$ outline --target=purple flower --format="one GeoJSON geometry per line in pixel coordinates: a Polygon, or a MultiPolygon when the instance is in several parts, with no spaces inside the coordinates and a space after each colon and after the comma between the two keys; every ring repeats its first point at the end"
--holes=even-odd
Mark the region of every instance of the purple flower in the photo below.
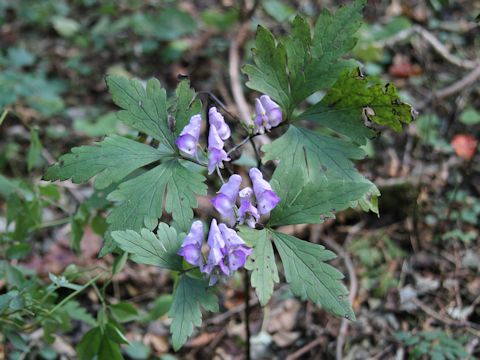
{"type": "Polygon", "coordinates": [[[246,223],[249,227],[254,228],[256,223],[259,220],[260,216],[256,207],[252,204],[251,199],[251,195],[253,194],[253,190],[248,186],[240,191],[239,195],[240,197],[240,202],[239,215],[238,220],[240,225],[246,223]]]}
{"type": "Polygon", "coordinates": [[[211,107],[209,110],[209,119],[210,125],[213,125],[216,129],[221,139],[224,140],[228,139],[231,135],[231,132],[229,127],[226,123],[222,114],[218,112],[216,107],[211,107]]]}
{"type": "Polygon", "coordinates": [[[281,109],[278,104],[273,101],[268,95],[263,95],[260,97],[260,101],[262,104],[264,109],[265,109],[270,127],[276,127],[282,122],[283,118],[281,109]]]}
{"type": "Polygon", "coordinates": [[[201,221],[194,221],[189,232],[185,238],[181,247],[178,252],[179,256],[180,255],[189,263],[196,266],[203,266],[203,261],[201,253],[201,249],[204,240],[203,225],[201,221]]]}
{"type": "Polygon", "coordinates": [[[222,139],[221,139],[215,126],[210,125],[210,129],[209,133],[208,142],[209,157],[208,166],[208,174],[212,174],[217,166],[223,169],[223,161],[229,161],[230,159],[227,154],[223,149],[224,143],[222,139]]]}
{"type": "Polygon", "coordinates": [[[212,221],[208,238],[208,243],[210,250],[206,265],[201,268],[202,272],[210,276],[210,285],[216,283],[219,277],[224,277],[229,276],[235,271],[244,266],[247,258],[251,254],[252,249],[246,246],[245,242],[239,237],[235,230],[231,229],[222,223],[218,225],[214,218],[212,221]]]}
{"type": "Polygon", "coordinates": [[[229,264],[225,264],[221,269],[225,274],[227,270],[228,272],[227,276],[240,268],[244,266],[247,258],[251,253],[252,249],[246,246],[245,242],[239,237],[235,230],[229,228],[224,224],[220,224],[219,228],[225,240],[227,252],[225,254],[229,264]]]}
{"type": "Polygon", "coordinates": [[[182,130],[179,137],[175,141],[180,151],[184,154],[192,157],[196,155],[200,135],[201,125],[201,114],[196,114],[191,117],[189,123],[182,130]]]}
{"type": "Polygon", "coordinates": [[[210,248],[209,256],[208,256],[206,265],[200,270],[205,273],[210,274],[215,266],[219,265],[223,258],[224,257],[222,249],[226,248],[225,247],[225,242],[219,229],[217,223],[216,219],[212,219],[207,242],[210,248]]]}
{"type": "Polygon", "coordinates": [[[235,222],[235,217],[234,208],[239,191],[239,189],[242,179],[239,175],[235,174],[229,178],[228,182],[223,185],[222,186],[217,196],[216,196],[210,201],[215,208],[222,216],[227,222],[231,226],[233,226],[235,222]]]}
{"type": "Polygon", "coordinates": [[[272,127],[276,127],[282,122],[283,118],[282,112],[278,104],[277,104],[267,95],[263,95],[255,100],[255,107],[256,111],[255,118],[255,128],[256,132],[262,134],[266,131],[269,131],[272,127]]]}
{"type": "Polygon", "coordinates": [[[270,185],[267,181],[263,179],[262,173],[256,168],[250,168],[249,174],[253,184],[253,190],[257,201],[257,205],[260,215],[268,214],[278,204],[281,199],[275,193],[272,189],[270,185]]]}

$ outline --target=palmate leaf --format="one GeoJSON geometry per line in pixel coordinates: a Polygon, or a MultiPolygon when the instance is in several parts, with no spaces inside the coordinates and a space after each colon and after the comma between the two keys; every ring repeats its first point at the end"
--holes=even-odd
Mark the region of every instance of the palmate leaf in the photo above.
{"type": "Polygon", "coordinates": [[[160,82],[156,79],[151,79],[147,81],[146,90],[138,80],[134,79],[129,80],[123,77],[108,75],[106,80],[114,102],[124,110],[118,112],[117,115],[123,122],[139,131],[147,134],[158,140],[161,144],[172,152],[176,152],[175,139],[168,126],[167,101],[165,89],[161,88],[160,82]]]}
{"type": "Polygon", "coordinates": [[[349,181],[335,180],[317,183],[315,182],[305,182],[297,171],[293,170],[282,173],[281,182],[274,179],[271,183],[275,191],[282,200],[272,212],[268,225],[271,226],[276,226],[292,224],[311,224],[323,222],[325,218],[332,217],[337,212],[356,205],[359,200],[363,199],[365,195],[376,189],[374,185],[367,180],[350,182],[349,181]]]}
{"type": "Polygon", "coordinates": [[[361,10],[365,2],[364,0],[357,0],[353,4],[341,7],[334,15],[325,9],[316,23],[313,35],[307,22],[297,15],[292,25],[292,34],[284,39],[279,41],[266,29],[260,26],[257,30],[254,52],[255,65],[246,65],[243,70],[248,75],[249,79],[247,86],[268,95],[278,102],[289,117],[296,106],[310,95],[319,90],[327,88],[333,84],[342,70],[354,66],[355,62],[347,61],[340,59],[343,55],[354,47],[356,40],[353,36],[361,24],[361,10]]]}
{"type": "Polygon", "coordinates": [[[178,271],[182,269],[182,259],[177,253],[182,243],[184,236],[177,234],[176,228],[171,227],[164,223],[160,223],[157,230],[156,234],[146,229],[142,229],[139,233],[132,230],[118,231],[113,231],[112,236],[115,242],[122,250],[131,254],[131,259],[138,263],[145,264],[178,271]]]}
{"type": "Polygon", "coordinates": [[[75,183],[81,183],[87,181],[95,175],[95,188],[102,189],[121,180],[135,170],[143,166],[159,160],[166,155],[163,151],[124,137],[113,135],[106,138],[102,141],[91,146],[74,147],[70,153],[64,155],[60,158],[58,163],[48,168],[44,178],[46,180],[65,180],[70,179],[75,183]]]}
{"type": "Polygon", "coordinates": [[[183,129],[188,123],[191,117],[196,114],[201,113],[202,107],[201,102],[197,99],[195,99],[196,95],[195,91],[191,88],[188,80],[183,80],[177,87],[174,107],[171,112],[174,114],[175,124],[175,135],[178,136],[183,129]]]}
{"type": "Polygon", "coordinates": [[[172,336],[172,344],[174,349],[177,350],[185,343],[187,339],[193,332],[194,326],[201,325],[202,318],[201,307],[208,311],[214,312],[218,312],[218,302],[217,298],[208,287],[208,281],[201,279],[195,279],[184,274],[180,278],[175,289],[173,301],[168,314],[172,321],[170,328],[172,336]]]}
{"type": "Polygon", "coordinates": [[[356,181],[363,178],[354,167],[351,160],[359,160],[365,158],[365,152],[355,144],[335,137],[323,135],[314,131],[292,125],[290,125],[286,133],[271,143],[263,146],[262,150],[265,154],[261,161],[265,163],[271,160],[281,160],[276,170],[277,175],[293,168],[302,173],[308,181],[327,181],[335,179],[342,179],[345,181],[356,181]]]}
{"type": "Polygon", "coordinates": [[[127,124],[158,141],[158,147],[149,146],[130,139],[118,136],[111,136],[92,146],[85,146],[73,149],[72,153],[62,156],[59,162],[48,169],[45,178],[49,180],[63,180],[70,179],[77,183],[84,182],[95,176],[95,187],[102,190],[115,183],[116,189],[109,194],[107,199],[115,203],[107,218],[109,225],[101,255],[111,252],[116,246],[111,235],[111,231],[128,230],[139,231],[143,228],[153,229],[165,211],[172,215],[175,227],[181,231],[189,229],[193,214],[192,208],[197,207],[196,194],[206,194],[205,178],[199,174],[198,165],[184,166],[186,162],[180,158],[174,140],[176,136],[168,122],[167,108],[171,110],[182,126],[194,112],[200,111],[201,105],[187,81],[180,82],[175,95],[167,107],[166,93],[155,79],[148,80],[145,89],[140,81],[113,76],[107,76],[107,82],[115,103],[123,109],[117,113],[119,118],[127,124]],[[144,165],[150,165],[150,169],[145,169],[144,165]]]}
{"type": "Polygon", "coordinates": [[[389,82],[385,85],[366,77],[359,75],[358,69],[350,72],[344,72],[322,100],[308,109],[298,117],[298,119],[314,121],[320,125],[328,127],[337,132],[346,135],[359,144],[365,144],[365,139],[370,138],[375,134],[372,130],[365,127],[362,118],[365,117],[378,124],[390,127],[397,131],[402,130],[402,124],[409,124],[413,118],[411,106],[401,101],[394,85],[389,82]]]}
{"type": "Polygon", "coordinates": [[[286,133],[272,143],[261,147],[265,154],[263,161],[280,160],[272,178],[272,186],[282,200],[273,211],[269,222],[270,226],[279,225],[322,222],[325,217],[331,217],[335,212],[356,205],[359,200],[364,208],[368,209],[368,197],[379,195],[377,188],[356,170],[351,160],[363,158],[365,154],[358,146],[350,142],[337,138],[320,134],[310,130],[290,125],[286,133]]]}
{"type": "MultiPolygon", "coordinates": [[[[130,229],[138,232],[143,228],[153,229],[157,224],[157,219],[162,217],[164,205],[166,212],[171,213],[177,226],[180,230],[187,231],[190,226],[193,215],[192,209],[197,206],[196,194],[205,195],[207,188],[204,182],[205,178],[201,175],[186,168],[176,158],[165,162],[137,177],[120,184],[118,189],[109,194],[107,199],[116,203],[114,207],[107,218],[109,225],[109,231],[130,229]]],[[[107,235],[106,244],[107,248],[102,250],[102,254],[113,249],[114,244],[107,235]]]]}
{"type": "Polygon", "coordinates": [[[324,262],[334,259],[337,255],[320,245],[301,240],[292,236],[277,232],[272,231],[275,245],[280,255],[283,265],[287,281],[291,286],[292,292],[303,299],[309,299],[318,304],[327,311],[333,314],[353,320],[355,320],[355,315],[348,299],[348,291],[341,281],[345,276],[334,267],[324,262]]]}
{"type": "Polygon", "coordinates": [[[241,227],[240,232],[240,237],[253,247],[253,253],[249,256],[248,261],[245,267],[252,271],[251,276],[251,284],[255,289],[261,305],[265,306],[268,302],[274,290],[274,282],[279,282],[278,272],[275,260],[272,243],[270,239],[269,232],[266,230],[256,230],[245,227],[241,227]]]}

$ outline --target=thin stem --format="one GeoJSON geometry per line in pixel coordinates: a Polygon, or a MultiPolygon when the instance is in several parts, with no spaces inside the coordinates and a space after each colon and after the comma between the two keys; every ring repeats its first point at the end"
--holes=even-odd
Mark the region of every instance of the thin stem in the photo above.
{"type": "Polygon", "coordinates": [[[225,182],[220,170],[219,166],[216,166],[216,171],[223,185],[224,183],[225,185],[225,182]]]}
{"type": "Polygon", "coordinates": [[[246,360],[251,360],[250,343],[251,334],[250,329],[250,298],[249,294],[250,288],[249,283],[248,272],[246,269],[244,272],[244,285],[245,307],[245,317],[246,339],[246,360]]]}
{"type": "Polygon", "coordinates": [[[0,117],[0,125],[2,124],[9,112],[9,109],[5,109],[0,117]]]}
{"type": "Polygon", "coordinates": [[[239,122],[240,122],[240,120],[230,112],[228,110],[225,104],[215,95],[212,92],[208,91],[199,91],[198,94],[205,94],[209,96],[217,105],[219,105],[226,114],[233,119],[239,122]]]}
{"type": "Polygon", "coordinates": [[[42,223],[35,227],[36,230],[50,227],[54,227],[60,225],[62,225],[68,223],[71,219],[71,217],[65,217],[67,218],[63,218],[50,221],[42,223]]]}
{"type": "Polygon", "coordinates": [[[261,158],[258,150],[255,143],[254,142],[252,137],[251,136],[249,140],[254,150],[256,159],[257,159],[257,167],[260,171],[261,169],[261,158]]]}
{"type": "Polygon", "coordinates": [[[75,291],[66,297],[47,313],[49,315],[53,314],[53,313],[61,307],[67,302],[82,292],[91,285],[95,283],[101,276],[103,274],[99,274],[90,280],[79,289],[75,291]]]}
{"type": "Polygon", "coordinates": [[[250,134],[249,136],[248,136],[238,144],[236,145],[231,149],[227,152],[227,155],[229,155],[248,142],[251,138],[250,134]]]}

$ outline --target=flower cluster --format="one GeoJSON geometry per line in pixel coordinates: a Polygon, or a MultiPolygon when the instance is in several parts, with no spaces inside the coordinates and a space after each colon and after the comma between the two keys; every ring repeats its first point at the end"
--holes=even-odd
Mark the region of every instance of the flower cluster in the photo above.
{"type": "MultiPolygon", "coordinates": [[[[204,245],[204,233],[202,221],[194,221],[178,253],[189,263],[200,268],[202,272],[210,277],[210,284],[216,283],[220,277],[229,276],[235,271],[244,266],[247,258],[252,251],[238,235],[233,228],[236,224],[245,224],[254,229],[261,216],[269,214],[273,210],[280,200],[262,174],[259,169],[253,168],[248,172],[253,186],[240,189],[242,178],[237,174],[232,175],[226,183],[222,185],[218,193],[211,201],[213,206],[220,214],[225,222],[218,224],[215,218],[211,223],[207,242],[209,250],[205,260],[201,250],[204,245]],[[237,208],[237,199],[241,204],[237,208]]],[[[222,115],[215,107],[210,107],[208,114],[209,126],[208,141],[208,174],[212,174],[216,169],[223,168],[223,162],[231,160],[224,149],[225,141],[230,138],[231,132],[222,115]]],[[[282,120],[282,113],[280,107],[267,96],[263,95],[256,101],[255,132],[261,134],[280,124],[282,120]]],[[[182,130],[176,142],[181,154],[199,160],[198,152],[202,118],[199,113],[191,117],[189,122],[182,130]]]]}
{"type": "Polygon", "coordinates": [[[249,186],[240,191],[240,185],[242,180],[240,176],[236,174],[232,175],[229,179],[220,189],[217,195],[211,200],[212,204],[230,226],[233,226],[237,220],[239,224],[247,224],[249,227],[254,228],[261,215],[267,215],[278,203],[280,199],[275,193],[268,182],[264,180],[261,172],[256,168],[252,168],[249,173],[253,186],[253,191],[249,186]],[[238,197],[240,197],[240,208],[236,212],[236,202],[238,197]],[[252,195],[255,194],[256,206],[252,203],[252,195]]]}
{"type": "Polygon", "coordinates": [[[235,271],[244,266],[248,256],[252,253],[252,249],[246,246],[245,242],[237,235],[236,231],[221,223],[217,225],[216,219],[213,219],[211,223],[207,242],[209,249],[206,263],[202,256],[202,247],[204,243],[204,238],[203,225],[201,221],[195,221],[192,225],[190,231],[187,235],[178,253],[190,264],[200,267],[201,272],[210,276],[210,285],[215,284],[221,276],[229,277],[235,271]]]}
{"type": "MultiPolygon", "coordinates": [[[[217,167],[223,168],[223,162],[231,160],[224,148],[225,140],[229,139],[231,135],[231,131],[222,114],[218,111],[216,107],[210,107],[208,114],[209,125],[210,123],[208,138],[208,173],[212,174],[217,167]]],[[[268,95],[263,95],[255,100],[255,133],[262,134],[266,131],[270,131],[274,127],[278,126],[283,120],[282,112],[279,106],[268,95]]],[[[182,130],[179,136],[176,140],[176,144],[180,150],[181,154],[187,157],[193,157],[198,159],[198,151],[202,117],[199,113],[191,117],[189,123],[182,130]]]]}

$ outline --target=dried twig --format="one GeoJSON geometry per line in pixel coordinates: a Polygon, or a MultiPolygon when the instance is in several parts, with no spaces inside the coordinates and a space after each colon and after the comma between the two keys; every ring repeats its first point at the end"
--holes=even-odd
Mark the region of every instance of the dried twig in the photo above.
{"type": "Polygon", "coordinates": [[[299,358],[314,348],[320,345],[321,345],[323,338],[319,337],[314,340],[287,357],[286,360],[295,360],[299,358]]]}
{"type": "Polygon", "coordinates": [[[443,315],[437,312],[431,308],[419,299],[414,298],[410,301],[417,306],[428,315],[437,320],[449,326],[459,328],[464,328],[475,336],[480,337],[480,325],[469,321],[457,321],[453,319],[443,315]]]}
{"type": "Polygon", "coordinates": [[[447,47],[440,42],[435,36],[435,35],[421,26],[416,25],[412,27],[399,32],[396,35],[385,40],[377,43],[380,47],[387,46],[391,46],[398,42],[406,39],[414,34],[418,34],[433,47],[435,51],[448,61],[453,64],[459,67],[467,69],[474,69],[480,66],[480,60],[474,60],[462,59],[450,53],[447,47]]]}
{"type": "MultiPolygon", "coordinates": [[[[355,271],[355,268],[350,256],[344,249],[331,238],[324,238],[323,240],[326,245],[334,249],[344,260],[349,276],[350,284],[349,299],[352,304],[358,291],[358,283],[355,271]]],[[[348,329],[349,322],[350,321],[344,318],[342,320],[337,339],[336,350],[336,359],[339,360],[343,359],[343,347],[348,329]]],[[[321,337],[319,337],[298,350],[287,358],[287,360],[295,360],[312,349],[321,344],[321,337]]],[[[346,238],[345,243],[346,244],[350,243],[353,236],[363,228],[364,224],[363,222],[351,227],[346,238]]],[[[316,243],[320,237],[321,225],[315,225],[311,227],[310,241],[316,243]]]]}
{"type": "MultiPolygon", "coordinates": [[[[326,245],[334,249],[344,261],[348,272],[350,285],[349,294],[349,300],[352,305],[357,295],[358,287],[358,282],[353,262],[348,252],[346,251],[337,243],[333,239],[325,238],[324,241],[326,245]]],[[[343,318],[341,324],[336,344],[336,360],[343,360],[343,348],[348,329],[349,323],[348,319],[343,318]]],[[[345,245],[348,245],[351,241],[354,235],[358,233],[363,227],[365,223],[361,222],[356,225],[351,227],[348,233],[345,241],[345,245]]]]}
{"type": "Polygon", "coordinates": [[[248,126],[253,125],[250,117],[250,113],[248,104],[243,93],[240,75],[240,49],[247,37],[250,24],[248,21],[241,25],[235,37],[231,42],[229,50],[229,71],[231,88],[235,102],[239,111],[241,120],[248,126]]]}

